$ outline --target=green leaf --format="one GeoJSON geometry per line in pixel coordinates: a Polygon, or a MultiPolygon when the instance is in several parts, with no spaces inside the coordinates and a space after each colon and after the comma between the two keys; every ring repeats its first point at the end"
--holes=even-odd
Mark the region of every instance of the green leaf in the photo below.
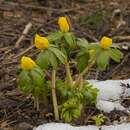
{"type": "Polygon", "coordinates": [[[37,97],[43,101],[44,100],[46,100],[46,88],[45,83],[44,74],[40,67],[36,66],[38,67],[36,67],[32,70],[31,70],[29,74],[33,85],[34,86],[31,92],[31,94],[35,97],[37,97]]]}
{"type": "Polygon", "coordinates": [[[19,76],[19,89],[26,94],[32,94],[32,96],[37,97],[41,100],[42,100],[42,102],[46,100],[46,88],[44,76],[43,72],[39,66],[37,66],[30,71],[22,71],[19,76]]]}
{"type": "Polygon", "coordinates": [[[49,64],[49,57],[50,59],[49,55],[49,51],[47,49],[46,51],[42,51],[38,56],[36,60],[36,63],[43,69],[47,69],[49,64]]]}
{"type": "Polygon", "coordinates": [[[97,51],[101,49],[103,49],[98,45],[100,44],[93,43],[89,43],[87,47],[88,50],[94,49],[93,50],[97,51]]]}
{"type": "Polygon", "coordinates": [[[110,59],[109,55],[109,51],[105,50],[103,52],[102,50],[98,56],[97,54],[97,65],[100,70],[106,70],[106,69],[109,64],[109,57],[110,59]]]}
{"type": "Polygon", "coordinates": [[[71,112],[64,112],[66,113],[62,114],[61,118],[64,119],[65,122],[71,122],[72,121],[72,117],[70,113],[71,112]]]}
{"type": "Polygon", "coordinates": [[[77,60],[77,68],[79,72],[81,72],[85,69],[88,64],[89,58],[89,54],[87,52],[83,51],[80,51],[82,52],[78,53],[76,60],[77,60]]]}
{"type": "Polygon", "coordinates": [[[39,86],[37,87],[43,86],[44,82],[44,75],[42,74],[41,76],[42,70],[39,68],[35,68],[31,70],[29,74],[31,78],[32,82],[32,83],[35,87],[39,86]],[[40,73],[38,72],[41,71],[40,73]],[[38,69],[39,69],[39,70],[38,71],[38,69]]]}
{"type": "Polygon", "coordinates": [[[60,50],[55,47],[50,47],[49,49],[57,58],[60,62],[64,64],[67,58],[66,57],[60,50]]]}
{"type": "Polygon", "coordinates": [[[20,73],[19,78],[19,88],[22,92],[26,93],[30,93],[33,88],[31,82],[31,78],[29,76],[29,72],[28,71],[24,71],[24,70],[20,73]]]}
{"type": "Polygon", "coordinates": [[[24,70],[20,73],[19,78],[19,84],[22,85],[29,83],[30,83],[30,79],[31,80],[28,74],[29,72],[24,70]]]}
{"type": "Polygon", "coordinates": [[[53,32],[55,33],[50,33],[47,38],[49,38],[47,39],[51,42],[58,40],[62,38],[63,34],[62,32],[53,32]]]}
{"type": "Polygon", "coordinates": [[[58,65],[57,57],[50,51],[50,56],[49,61],[53,68],[54,69],[56,69],[58,65]]]}
{"type": "Polygon", "coordinates": [[[88,41],[86,39],[82,38],[78,38],[77,43],[78,46],[82,48],[87,48],[88,46],[88,41]]]}
{"type": "Polygon", "coordinates": [[[73,34],[69,32],[68,33],[64,33],[64,37],[66,42],[69,46],[70,49],[72,49],[76,48],[76,42],[73,34]]]}
{"type": "Polygon", "coordinates": [[[74,119],[80,117],[81,113],[81,110],[79,106],[80,106],[78,103],[77,99],[75,98],[71,98],[69,99],[63,103],[61,111],[61,118],[66,122],[70,122],[74,119]]]}
{"type": "Polygon", "coordinates": [[[96,126],[100,126],[105,120],[105,116],[102,114],[97,114],[99,115],[92,116],[91,119],[95,122],[96,126]]]}
{"type": "Polygon", "coordinates": [[[119,49],[115,48],[111,48],[110,51],[110,56],[114,61],[119,62],[121,62],[119,61],[123,58],[123,54],[119,49]]]}
{"type": "Polygon", "coordinates": [[[49,49],[40,53],[38,56],[36,61],[39,66],[43,69],[47,69],[50,64],[52,65],[52,67],[56,69],[58,65],[58,61],[61,61],[59,62],[64,63],[66,59],[66,56],[58,49],[57,49],[55,45],[51,45],[49,49]]]}
{"type": "Polygon", "coordinates": [[[72,96],[73,94],[71,91],[71,87],[69,86],[67,82],[63,82],[62,80],[57,80],[56,82],[56,86],[59,93],[62,99],[62,100],[72,96]]]}
{"type": "Polygon", "coordinates": [[[95,104],[97,100],[97,96],[99,91],[98,89],[94,87],[90,84],[86,82],[84,82],[83,89],[82,88],[81,92],[84,97],[83,100],[84,98],[83,102],[85,102],[87,104],[92,105],[90,104],[95,104]]]}
{"type": "Polygon", "coordinates": [[[63,47],[59,49],[61,50],[61,51],[67,58],[68,54],[68,51],[63,47]]]}
{"type": "Polygon", "coordinates": [[[75,109],[71,112],[73,113],[73,118],[75,118],[75,119],[80,117],[81,113],[81,110],[79,109],[75,109]]]}

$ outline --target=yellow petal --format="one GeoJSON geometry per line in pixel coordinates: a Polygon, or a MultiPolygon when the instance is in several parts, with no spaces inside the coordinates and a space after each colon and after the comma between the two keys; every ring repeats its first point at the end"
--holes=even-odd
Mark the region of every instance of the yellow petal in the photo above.
{"type": "Polygon", "coordinates": [[[49,42],[47,38],[45,37],[41,37],[40,35],[36,34],[35,38],[35,42],[34,40],[36,48],[41,49],[47,49],[49,46],[49,42]]]}
{"type": "Polygon", "coordinates": [[[58,23],[61,31],[64,32],[68,32],[69,30],[69,25],[67,21],[66,17],[59,17],[58,23]]]}
{"type": "Polygon", "coordinates": [[[112,39],[108,37],[104,36],[101,40],[100,43],[101,47],[105,49],[110,47],[112,44],[112,39]]]}
{"type": "Polygon", "coordinates": [[[35,65],[36,67],[36,63],[29,57],[23,56],[21,59],[21,68],[24,70],[31,70],[35,65]]]}

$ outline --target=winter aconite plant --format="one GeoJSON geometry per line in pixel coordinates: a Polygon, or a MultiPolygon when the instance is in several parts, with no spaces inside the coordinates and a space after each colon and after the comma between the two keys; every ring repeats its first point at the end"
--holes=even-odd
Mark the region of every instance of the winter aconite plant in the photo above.
{"type": "MultiPolygon", "coordinates": [[[[112,39],[107,37],[103,37],[99,43],[90,43],[85,39],[76,37],[71,30],[69,23],[66,17],[60,17],[58,21],[59,29],[58,31],[49,33],[44,37],[38,34],[35,35],[34,42],[35,47],[37,48],[39,53],[36,57],[35,61],[28,57],[24,56],[21,59],[21,68],[22,70],[19,76],[19,87],[22,92],[28,95],[31,95],[34,100],[34,105],[39,111],[39,104],[44,103],[45,107],[52,102],[52,106],[54,111],[55,120],[63,119],[66,122],[70,122],[74,120],[79,118],[84,111],[83,111],[86,105],[94,105],[96,102],[98,90],[86,81],[85,76],[91,68],[96,66],[101,71],[105,70],[109,68],[109,62],[111,59],[119,63],[123,55],[119,49],[112,46],[112,39]],[[73,73],[74,70],[76,70],[76,77],[73,73]],[[51,75],[49,77],[46,75],[51,75]]],[[[92,118],[99,124],[103,120],[99,121],[98,118],[92,118]]]]}
{"type": "Polygon", "coordinates": [[[94,123],[95,121],[96,126],[100,126],[105,120],[106,117],[102,114],[99,114],[95,116],[90,117],[92,118],[91,119],[94,123]]]}
{"type": "Polygon", "coordinates": [[[44,100],[44,103],[46,103],[46,95],[45,97],[46,90],[44,82],[45,79],[44,78],[45,75],[40,67],[37,65],[36,64],[31,58],[24,56],[21,59],[21,65],[22,71],[19,76],[19,86],[20,90],[24,92],[26,94],[31,94],[33,96],[34,100],[34,107],[36,107],[38,111],[39,107],[39,101],[40,99],[44,100]]]}

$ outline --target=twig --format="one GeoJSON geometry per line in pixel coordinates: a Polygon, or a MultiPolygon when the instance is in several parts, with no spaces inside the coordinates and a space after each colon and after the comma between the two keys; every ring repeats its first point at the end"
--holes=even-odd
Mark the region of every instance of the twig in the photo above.
{"type": "Polygon", "coordinates": [[[2,47],[1,49],[0,47],[0,52],[5,51],[9,49],[9,47],[2,47]]]}
{"type": "Polygon", "coordinates": [[[13,58],[15,59],[23,55],[29,51],[34,48],[34,45],[32,45],[25,50],[20,53],[14,57],[13,58]]]}
{"type": "Polygon", "coordinates": [[[9,62],[2,63],[2,65],[0,65],[1,68],[4,64],[5,65],[10,64],[17,63],[17,58],[23,55],[29,51],[34,48],[34,45],[32,45],[29,47],[28,48],[17,55],[16,54],[13,58],[13,56],[10,58],[8,59],[14,59],[11,61],[9,60],[9,62]]]}
{"type": "Polygon", "coordinates": [[[18,40],[16,42],[15,47],[18,48],[20,43],[25,37],[31,28],[32,27],[32,23],[30,21],[25,27],[25,29],[24,29],[22,34],[18,40]]]}
{"type": "Polygon", "coordinates": [[[105,75],[103,79],[105,80],[109,78],[118,71],[121,67],[121,66],[125,65],[124,64],[128,59],[130,55],[130,53],[129,53],[126,55],[125,56],[121,63],[118,65],[111,71],[106,74],[106,77],[105,75]]]}
{"type": "Polygon", "coordinates": [[[0,10],[9,11],[14,10],[14,8],[18,7],[16,8],[20,7],[24,9],[40,10],[43,11],[48,10],[46,11],[51,11],[63,13],[74,11],[76,11],[82,7],[77,7],[69,9],[61,9],[61,10],[53,8],[42,6],[38,6],[31,4],[26,4],[11,2],[4,2],[6,1],[2,2],[0,6],[0,10]]]}
{"type": "Polygon", "coordinates": [[[118,41],[117,40],[119,41],[123,41],[128,40],[126,41],[130,40],[130,36],[114,36],[113,39],[114,40],[118,41]]]}
{"type": "Polygon", "coordinates": [[[98,77],[100,72],[97,68],[95,76],[95,80],[98,80],[98,77]]]}
{"type": "Polygon", "coordinates": [[[87,33],[83,30],[79,30],[78,33],[85,37],[86,37],[95,42],[98,42],[98,39],[92,35],[90,31],[87,32],[87,33]]]}

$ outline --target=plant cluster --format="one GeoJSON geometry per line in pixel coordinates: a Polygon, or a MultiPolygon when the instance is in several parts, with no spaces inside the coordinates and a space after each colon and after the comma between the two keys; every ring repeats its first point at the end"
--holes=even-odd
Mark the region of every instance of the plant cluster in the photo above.
{"type": "Polygon", "coordinates": [[[46,106],[52,97],[52,101],[54,112],[55,120],[63,119],[65,122],[69,122],[80,117],[85,105],[95,104],[97,99],[98,89],[95,88],[86,81],[84,77],[93,66],[96,65],[98,69],[102,71],[108,69],[109,65],[110,58],[111,59],[119,63],[123,55],[118,48],[112,46],[112,39],[104,36],[99,43],[90,43],[85,39],[76,37],[71,30],[69,23],[66,17],[60,17],[58,21],[59,31],[49,33],[44,37],[38,34],[35,35],[34,42],[35,47],[39,50],[38,54],[35,61],[30,58],[31,57],[23,56],[21,59],[21,66],[22,70],[19,76],[19,86],[20,90],[26,94],[31,94],[34,100],[34,105],[39,111],[39,104],[42,103],[46,106]],[[57,71],[60,66],[66,73],[62,78],[57,75],[57,71]],[[77,74],[77,78],[74,80],[73,74],[71,69],[71,65],[75,66],[77,74]],[[51,79],[46,78],[47,72],[51,73],[51,79]],[[50,96],[48,99],[48,95],[50,96]]]}
{"type": "Polygon", "coordinates": [[[104,124],[104,122],[106,118],[103,114],[97,114],[99,115],[92,116],[91,119],[92,121],[90,122],[93,122],[97,125],[95,126],[100,126],[103,122],[104,124]]]}

